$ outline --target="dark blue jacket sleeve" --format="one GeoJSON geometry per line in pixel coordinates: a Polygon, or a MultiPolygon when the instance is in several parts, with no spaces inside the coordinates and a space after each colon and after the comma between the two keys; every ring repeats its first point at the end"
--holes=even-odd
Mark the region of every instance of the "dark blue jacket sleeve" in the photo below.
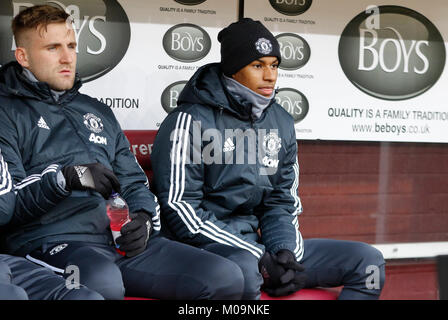
{"type": "MultiPolygon", "coordinates": [[[[68,196],[70,193],[62,188],[58,182],[57,176],[60,171],[60,166],[56,164],[50,165],[40,173],[34,174],[27,176],[22,164],[22,161],[17,143],[17,139],[16,132],[13,126],[7,119],[7,117],[0,114],[0,125],[2,129],[0,132],[0,149],[2,153],[2,158],[4,173],[6,175],[6,169],[11,178],[12,186],[8,184],[4,191],[9,190],[9,195],[3,194],[6,198],[1,202],[9,204],[2,208],[2,212],[4,223],[9,220],[11,224],[18,225],[24,224],[39,218],[68,196]],[[11,186],[14,189],[10,190],[11,186]]],[[[7,184],[8,179],[5,178],[3,183],[7,184]]]]}

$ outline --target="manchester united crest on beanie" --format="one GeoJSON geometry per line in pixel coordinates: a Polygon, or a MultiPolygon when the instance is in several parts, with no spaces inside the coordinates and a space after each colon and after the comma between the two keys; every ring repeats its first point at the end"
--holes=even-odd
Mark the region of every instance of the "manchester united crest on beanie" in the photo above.
{"type": "Polygon", "coordinates": [[[255,21],[250,18],[243,18],[242,20],[233,23],[218,33],[218,40],[221,44],[221,67],[225,76],[231,76],[253,61],[266,56],[272,56],[277,57],[280,64],[281,58],[280,48],[278,42],[271,32],[259,21],[255,21]]]}

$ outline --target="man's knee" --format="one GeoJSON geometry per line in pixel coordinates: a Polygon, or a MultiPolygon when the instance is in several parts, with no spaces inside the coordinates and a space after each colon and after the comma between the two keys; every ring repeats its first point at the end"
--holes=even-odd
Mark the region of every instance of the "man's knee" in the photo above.
{"type": "Polygon", "coordinates": [[[359,266],[363,268],[365,269],[362,271],[366,272],[365,268],[366,269],[369,269],[380,268],[385,265],[385,261],[383,256],[381,252],[377,249],[370,245],[366,243],[361,243],[360,241],[359,246],[356,250],[357,253],[361,260],[361,264],[359,266]]]}
{"type": "Polygon", "coordinates": [[[24,289],[21,288],[17,286],[10,284],[4,284],[0,283],[0,300],[28,300],[28,296],[24,289]]]}
{"type": "Polygon", "coordinates": [[[213,260],[203,265],[207,267],[202,274],[203,276],[205,289],[204,291],[207,296],[206,299],[223,300],[238,300],[242,298],[244,287],[244,277],[242,271],[236,263],[224,258],[216,256],[213,260]]]}
{"type": "Polygon", "coordinates": [[[12,274],[11,276],[11,271],[8,265],[4,262],[0,262],[0,300],[28,300],[28,296],[26,292],[23,288],[11,284],[12,274]]]}
{"type": "Polygon", "coordinates": [[[79,268],[79,282],[94,291],[98,293],[107,300],[120,300],[124,299],[125,290],[120,269],[113,261],[102,257],[92,253],[88,247],[86,247],[78,250],[75,255],[71,264],[79,268]]]}
{"type": "Polygon", "coordinates": [[[61,299],[63,300],[104,300],[104,297],[98,293],[87,288],[83,286],[79,287],[81,288],[74,289],[70,289],[68,293],[61,299]]]}
{"type": "Polygon", "coordinates": [[[234,254],[227,257],[236,263],[239,267],[243,275],[244,280],[244,291],[241,299],[248,300],[258,300],[261,294],[260,290],[263,280],[258,268],[258,259],[252,254],[246,250],[242,249],[240,250],[236,250],[234,254]]]}
{"type": "Polygon", "coordinates": [[[0,261],[0,284],[7,284],[11,283],[11,271],[9,267],[6,263],[0,261]]]}
{"type": "Polygon", "coordinates": [[[385,282],[385,261],[383,256],[381,252],[377,249],[370,245],[365,243],[359,242],[352,250],[352,254],[358,257],[358,261],[356,269],[354,273],[358,275],[362,281],[364,281],[367,287],[370,288],[370,287],[377,290],[382,290],[385,282]]]}
{"type": "Polygon", "coordinates": [[[80,270],[80,279],[81,283],[102,295],[106,300],[123,300],[125,291],[120,270],[116,264],[110,261],[101,261],[103,262],[93,264],[89,266],[84,266],[84,268],[80,270]]]}
{"type": "Polygon", "coordinates": [[[386,263],[382,254],[379,250],[367,244],[368,248],[366,250],[365,256],[366,264],[365,262],[366,268],[365,272],[371,275],[371,277],[374,281],[378,281],[377,287],[381,290],[384,286],[385,280],[385,263],[386,263]]]}

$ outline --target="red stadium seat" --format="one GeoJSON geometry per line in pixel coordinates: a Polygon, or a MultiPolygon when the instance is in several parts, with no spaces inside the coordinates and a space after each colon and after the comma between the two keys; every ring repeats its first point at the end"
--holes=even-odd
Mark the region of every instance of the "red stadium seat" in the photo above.
{"type": "Polygon", "coordinates": [[[338,289],[329,289],[314,288],[310,289],[303,289],[293,294],[287,296],[279,297],[271,297],[263,291],[261,295],[261,300],[337,300],[339,293],[338,289]]]}
{"type": "MultiPolygon", "coordinates": [[[[325,289],[315,288],[313,289],[303,289],[293,294],[287,296],[279,297],[272,297],[268,295],[263,291],[261,295],[261,300],[337,300],[339,293],[337,289],[325,289]]],[[[125,297],[125,300],[153,300],[153,299],[134,297],[125,297]]]]}
{"type": "Polygon", "coordinates": [[[158,130],[126,130],[124,132],[130,143],[131,150],[136,157],[138,162],[144,171],[150,182],[152,178],[152,169],[151,164],[150,155],[152,151],[152,147],[158,130]]]}
{"type": "MultiPolygon", "coordinates": [[[[152,171],[150,157],[153,145],[158,130],[125,130],[124,132],[129,141],[131,146],[131,150],[135,155],[140,165],[148,177],[150,182],[152,178],[152,171]]],[[[291,295],[278,298],[270,296],[263,292],[261,296],[261,300],[336,300],[340,291],[336,289],[324,289],[316,288],[314,289],[303,289],[291,295]]],[[[126,297],[125,300],[151,300],[151,299],[132,297],[126,297]]]]}

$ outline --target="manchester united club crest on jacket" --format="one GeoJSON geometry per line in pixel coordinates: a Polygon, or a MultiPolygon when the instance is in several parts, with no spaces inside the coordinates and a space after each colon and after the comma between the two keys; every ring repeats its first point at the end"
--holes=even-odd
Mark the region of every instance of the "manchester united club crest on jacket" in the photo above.
{"type": "Polygon", "coordinates": [[[87,128],[92,132],[89,137],[89,141],[94,142],[92,143],[98,144],[107,145],[107,138],[103,136],[95,135],[95,133],[97,134],[103,131],[104,127],[101,119],[95,115],[91,113],[88,113],[84,115],[84,123],[87,128]]]}
{"type": "Polygon", "coordinates": [[[281,139],[275,131],[273,132],[271,131],[270,133],[264,136],[262,145],[264,151],[266,155],[263,157],[262,162],[265,166],[273,168],[277,168],[279,162],[278,158],[278,154],[281,148],[281,139]]]}
{"type": "Polygon", "coordinates": [[[88,113],[84,115],[84,123],[89,130],[95,133],[99,133],[103,131],[103,124],[101,119],[95,115],[91,113],[88,113]]]}

